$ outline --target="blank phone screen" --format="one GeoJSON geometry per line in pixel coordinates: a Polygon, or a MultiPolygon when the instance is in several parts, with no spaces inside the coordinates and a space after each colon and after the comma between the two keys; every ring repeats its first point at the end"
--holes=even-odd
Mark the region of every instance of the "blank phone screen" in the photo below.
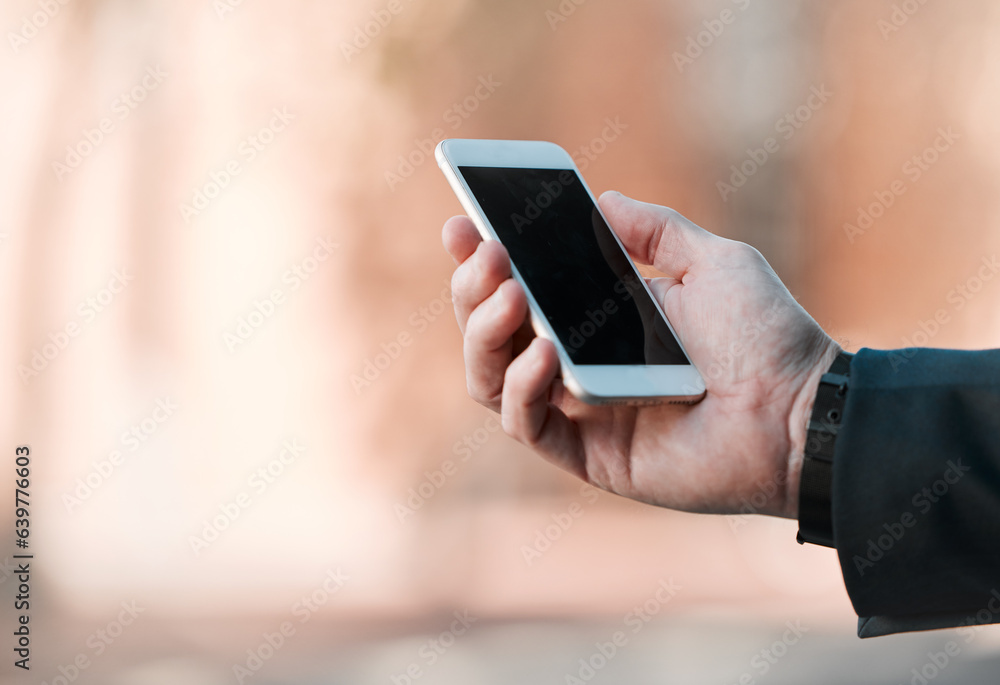
{"type": "Polygon", "coordinates": [[[544,315],[575,365],[680,365],[690,363],[636,273],[627,254],[621,248],[574,170],[479,167],[461,166],[459,170],[544,315]]]}

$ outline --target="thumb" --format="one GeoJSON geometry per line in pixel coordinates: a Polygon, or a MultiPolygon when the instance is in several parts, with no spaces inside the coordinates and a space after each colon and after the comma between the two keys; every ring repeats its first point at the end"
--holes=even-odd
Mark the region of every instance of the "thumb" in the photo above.
{"type": "Polygon", "coordinates": [[[695,263],[714,238],[712,234],[699,227],[672,209],[631,199],[615,191],[607,191],[600,197],[599,203],[613,230],[618,235],[628,252],[641,264],[652,265],[672,278],[680,280],[695,263]]]}

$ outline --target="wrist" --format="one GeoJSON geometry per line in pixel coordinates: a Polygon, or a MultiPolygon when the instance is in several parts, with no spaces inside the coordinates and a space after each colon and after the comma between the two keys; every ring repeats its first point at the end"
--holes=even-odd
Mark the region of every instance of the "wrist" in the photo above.
{"type": "Polygon", "coordinates": [[[824,344],[814,358],[815,362],[804,375],[804,379],[793,400],[790,412],[788,429],[790,450],[787,460],[787,473],[785,505],[781,514],[787,518],[798,519],[801,472],[804,460],[808,429],[821,379],[830,367],[836,357],[843,351],[838,343],[824,334],[824,344]]]}

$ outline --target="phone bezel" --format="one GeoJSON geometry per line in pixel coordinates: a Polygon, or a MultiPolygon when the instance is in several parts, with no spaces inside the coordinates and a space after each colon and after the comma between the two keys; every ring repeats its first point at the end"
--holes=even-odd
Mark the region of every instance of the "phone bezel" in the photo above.
{"type": "MultiPolygon", "coordinates": [[[[559,357],[563,381],[568,389],[578,398],[590,404],[647,404],[667,401],[690,403],[701,399],[705,393],[704,379],[692,364],[681,365],[578,365],[573,363],[518,271],[516,265],[512,264],[512,276],[522,285],[528,300],[532,324],[536,334],[553,342],[559,357]]],[[[569,153],[555,143],[540,141],[448,139],[438,143],[434,156],[467,213],[485,240],[500,240],[458,169],[464,166],[567,170],[576,173],[594,204],[600,210],[597,201],[569,153]]],[[[630,258],[628,262],[689,361],[690,357],[664,311],[630,258]]],[[[618,236],[612,232],[620,248],[627,253],[618,236]]]]}

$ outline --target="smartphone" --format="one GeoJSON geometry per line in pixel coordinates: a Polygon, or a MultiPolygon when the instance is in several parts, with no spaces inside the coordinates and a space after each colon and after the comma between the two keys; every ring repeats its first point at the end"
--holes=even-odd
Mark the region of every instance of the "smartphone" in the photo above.
{"type": "Polygon", "coordinates": [[[550,142],[447,139],[437,145],[436,158],[449,183],[484,239],[500,240],[510,254],[513,275],[526,293],[535,334],[553,341],[558,352],[563,382],[576,397],[590,404],[650,404],[663,402],[692,403],[703,397],[706,387],[645,281],[605,219],[569,153],[550,142]]]}

